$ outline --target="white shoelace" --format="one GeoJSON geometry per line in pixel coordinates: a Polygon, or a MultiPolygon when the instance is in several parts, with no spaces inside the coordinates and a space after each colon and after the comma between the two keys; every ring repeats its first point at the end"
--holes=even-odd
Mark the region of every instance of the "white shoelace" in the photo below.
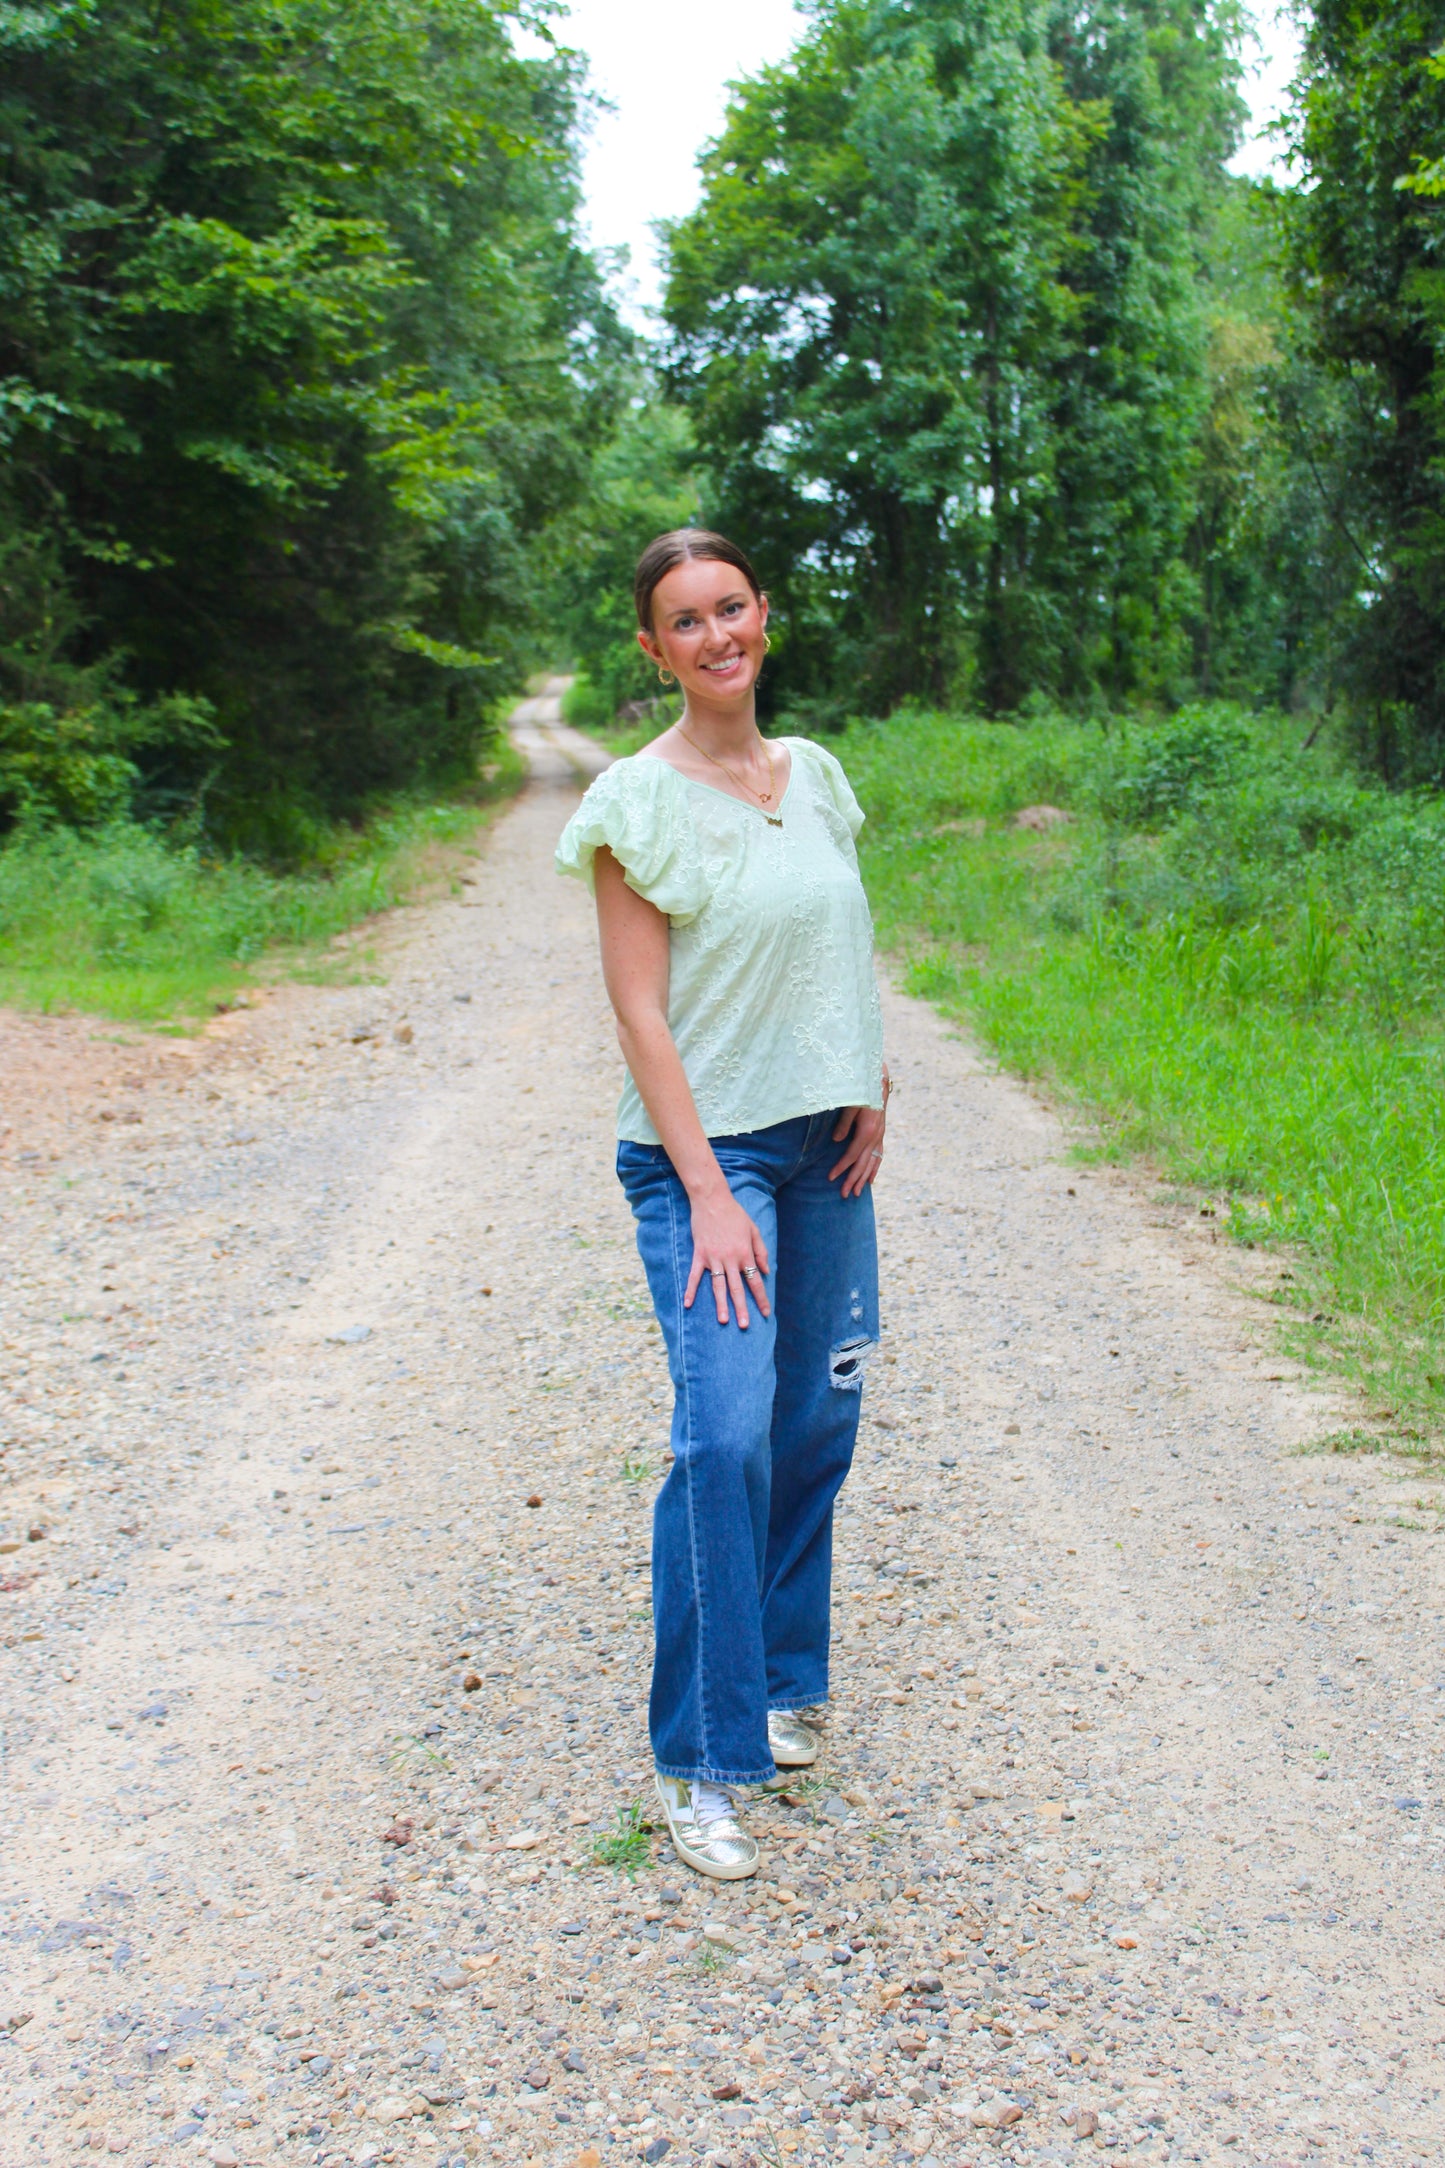
{"type": "Polygon", "coordinates": [[[700,1829],[704,1829],[721,1820],[734,1818],[736,1809],[730,1792],[722,1786],[705,1781],[691,1785],[691,1798],[695,1820],[700,1829]]]}

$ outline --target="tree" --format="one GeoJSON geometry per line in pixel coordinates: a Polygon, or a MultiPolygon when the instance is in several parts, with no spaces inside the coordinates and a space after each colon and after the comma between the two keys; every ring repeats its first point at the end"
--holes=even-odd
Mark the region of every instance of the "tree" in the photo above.
{"type": "Polygon", "coordinates": [[[1348,657],[1349,680],[1375,756],[1388,773],[1439,773],[1445,760],[1445,468],[1440,431],[1445,415],[1445,285],[1439,265],[1445,237],[1445,204],[1433,192],[1445,127],[1445,72],[1431,57],[1443,31],[1439,9],[1401,0],[1315,0],[1294,103],[1294,146],[1306,179],[1290,206],[1291,269],[1307,347],[1336,388],[1343,427],[1333,441],[1317,436],[1310,451],[1355,559],[1356,601],[1348,657]]]}
{"type": "Polygon", "coordinates": [[[625,345],[575,228],[576,69],[567,57],[518,58],[506,8],[475,0],[165,0],[79,0],[0,15],[0,273],[9,299],[0,329],[0,698],[64,707],[122,685],[148,703],[173,693],[206,702],[225,746],[211,788],[211,822],[228,837],[278,849],[305,838],[307,818],[356,809],[370,793],[465,765],[530,630],[533,552],[586,482],[588,444],[616,404],[612,376],[625,345]]]}
{"type": "Polygon", "coordinates": [[[792,60],[743,87],[705,167],[702,205],[670,235],[670,384],[693,416],[719,516],[754,542],[784,609],[786,693],[881,710],[903,695],[974,691],[989,709],[1011,708],[1032,690],[1154,692],[1176,672],[1191,589],[1183,563],[1191,513],[1190,470],[1203,398],[1204,316],[1197,292],[1200,230],[1232,136],[1232,60],[1227,30],[1189,0],[1067,17],[1049,0],[819,0],[812,31],[792,60]]]}

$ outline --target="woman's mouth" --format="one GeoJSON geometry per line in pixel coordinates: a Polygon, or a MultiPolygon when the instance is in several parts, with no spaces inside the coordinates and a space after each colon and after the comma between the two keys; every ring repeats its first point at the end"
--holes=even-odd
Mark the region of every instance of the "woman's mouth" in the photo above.
{"type": "Polygon", "coordinates": [[[736,653],[719,661],[703,662],[699,667],[708,674],[720,675],[727,674],[741,666],[746,659],[742,654],[736,653]]]}

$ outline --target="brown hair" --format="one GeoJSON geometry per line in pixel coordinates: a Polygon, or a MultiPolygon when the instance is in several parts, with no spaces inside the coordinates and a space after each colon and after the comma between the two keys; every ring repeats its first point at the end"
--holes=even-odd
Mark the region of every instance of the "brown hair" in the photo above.
{"type": "Polygon", "coordinates": [[[646,547],[637,565],[634,583],[634,596],[639,627],[649,633],[653,632],[653,599],[658,584],[672,570],[685,562],[699,560],[722,562],[739,571],[760,603],[764,597],[755,569],[741,548],[716,532],[699,528],[683,528],[660,535],[646,547]]]}

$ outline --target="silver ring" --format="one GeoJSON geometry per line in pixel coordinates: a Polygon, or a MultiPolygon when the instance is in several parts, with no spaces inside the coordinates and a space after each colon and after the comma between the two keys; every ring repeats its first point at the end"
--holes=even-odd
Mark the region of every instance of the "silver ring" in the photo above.
{"type": "Polygon", "coordinates": [[[726,1272],[720,1268],[710,1270],[710,1278],[714,1281],[726,1278],[726,1272]]]}
{"type": "Polygon", "coordinates": [[[870,1158],[875,1161],[881,1161],[883,1155],[881,1151],[877,1150],[872,1150],[869,1154],[870,1158]]]}
{"type": "Polygon", "coordinates": [[[752,1281],[757,1277],[757,1268],[753,1267],[745,1267],[741,1268],[742,1276],[745,1280],[752,1281]]]}

